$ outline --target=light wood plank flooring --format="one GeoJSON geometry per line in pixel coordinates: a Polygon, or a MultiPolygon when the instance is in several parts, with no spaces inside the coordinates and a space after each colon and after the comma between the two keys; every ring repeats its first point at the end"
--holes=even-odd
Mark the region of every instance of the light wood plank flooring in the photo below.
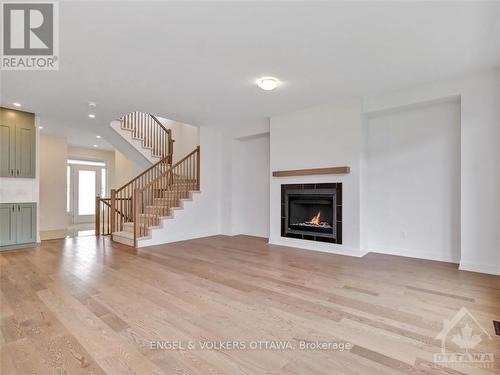
{"type": "MultiPolygon", "coordinates": [[[[500,374],[500,336],[495,336],[492,321],[500,319],[500,277],[457,271],[457,265],[369,253],[361,259],[270,245],[263,239],[245,236],[228,237],[217,236],[136,250],[110,242],[107,238],[84,237],[45,241],[36,249],[0,253],[0,318],[1,374],[358,374],[500,374]],[[492,338],[483,333],[479,344],[469,351],[496,353],[492,368],[443,369],[433,365],[434,354],[440,352],[441,342],[435,338],[443,326],[443,319],[451,319],[462,306],[468,309],[492,338]],[[329,346],[326,350],[299,347],[304,342],[314,346],[317,341],[329,346]],[[332,350],[335,342],[352,344],[351,350],[332,350]],[[202,349],[202,343],[226,345],[212,350],[202,349]],[[162,345],[181,345],[183,349],[157,348],[162,345]]],[[[451,350],[458,350],[458,346],[450,342],[451,350]]]]}

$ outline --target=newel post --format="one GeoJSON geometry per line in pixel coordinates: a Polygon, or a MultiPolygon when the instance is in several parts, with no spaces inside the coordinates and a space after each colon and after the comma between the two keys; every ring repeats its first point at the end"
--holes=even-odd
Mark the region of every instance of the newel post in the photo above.
{"type": "Polygon", "coordinates": [[[141,189],[135,189],[133,194],[134,196],[133,202],[134,202],[133,220],[134,226],[134,235],[133,239],[134,243],[134,247],[137,247],[137,238],[140,237],[140,222],[139,224],[140,217],[140,213],[142,209],[141,189]]]}
{"type": "Polygon", "coordinates": [[[98,236],[100,235],[100,196],[98,195],[96,195],[95,204],[95,235],[98,236]]]}
{"type": "Polygon", "coordinates": [[[168,156],[169,156],[168,160],[168,164],[171,165],[172,165],[173,161],[173,149],[174,141],[172,138],[172,134],[171,129],[168,129],[167,136],[168,134],[168,141],[167,139],[168,145],[168,156]]]}
{"type": "Polygon", "coordinates": [[[116,211],[116,191],[115,189],[111,189],[111,199],[110,203],[111,207],[110,211],[111,221],[111,226],[110,230],[111,240],[113,240],[113,232],[115,231],[116,211]]]}
{"type": "Polygon", "coordinates": [[[196,173],[196,185],[198,192],[200,189],[200,147],[198,144],[196,154],[196,166],[197,164],[196,173]]]}

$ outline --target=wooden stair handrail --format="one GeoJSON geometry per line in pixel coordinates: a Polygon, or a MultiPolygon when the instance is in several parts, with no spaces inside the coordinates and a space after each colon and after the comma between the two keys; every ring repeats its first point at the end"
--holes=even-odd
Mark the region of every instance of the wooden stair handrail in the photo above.
{"type": "Polygon", "coordinates": [[[165,127],[158,119],[155,115],[149,114],[149,116],[151,116],[156,123],[168,133],[171,133],[171,129],[169,129],[165,128],[165,127]]]}
{"type": "Polygon", "coordinates": [[[133,178],[116,190],[116,192],[119,192],[134,182],[138,180],[148,172],[152,170],[161,164],[166,164],[168,165],[169,156],[167,156],[151,166],[133,178]]]}
{"type": "Polygon", "coordinates": [[[172,139],[172,134],[171,129],[167,129],[158,119],[155,115],[149,114],[154,121],[168,134],[168,143],[169,151],[168,156],[170,157],[169,161],[170,165],[172,163],[173,149],[173,144],[175,141],[176,140],[172,139]]]}
{"type": "Polygon", "coordinates": [[[159,225],[161,217],[168,216],[171,209],[178,206],[182,199],[189,197],[190,192],[200,190],[200,146],[197,146],[195,149],[159,175],[152,179],[142,186],[133,190],[133,235],[134,245],[137,246],[138,239],[146,235],[149,229],[153,226],[159,225]]]}
{"type": "MultiPolygon", "coordinates": [[[[152,180],[141,188],[137,189],[138,190],[142,192],[142,191],[156,183],[159,179],[163,178],[166,174],[171,173],[174,169],[180,165],[188,159],[193,155],[200,152],[200,146],[198,145],[195,149],[173,165],[168,168],[163,174],[152,180]]],[[[199,161],[198,164],[199,166],[199,161]]]]}
{"type": "Polygon", "coordinates": [[[151,114],[142,112],[135,111],[127,114],[118,119],[121,124],[121,128],[132,132],[132,137],[142,141],[143,147],[148,148],[151,150],[153,156],[157,156],[161,158],[169,157],[169,163],[172,164],[173,148],[172,130],[166,128],[157,117],[151,114]]]}

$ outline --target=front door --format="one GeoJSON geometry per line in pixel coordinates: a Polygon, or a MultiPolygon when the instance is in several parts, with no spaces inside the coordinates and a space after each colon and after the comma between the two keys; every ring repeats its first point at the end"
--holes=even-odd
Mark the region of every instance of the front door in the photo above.
{"type": "Polygon", "coordinates": [[[101,194],[101,167],[97,167],[84,165],[73,165],[73,184],[74,190],[73,199],[73,223],[90,223],[95,221],[95,205],[96,195],[101,194]]]}

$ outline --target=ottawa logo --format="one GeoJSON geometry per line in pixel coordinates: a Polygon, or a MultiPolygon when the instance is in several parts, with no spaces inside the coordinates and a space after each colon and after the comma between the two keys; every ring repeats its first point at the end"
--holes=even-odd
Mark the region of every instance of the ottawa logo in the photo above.
{"type": "Polygon", "coordinates": [[[437,365],[455,368],[477,367],[484,368],[493,368],[494,353],[485,353],[480,351],[479,345],[484,339],[493,340],[490,335],[470,312],[463,306],[451,320],[443,320],[443,330],[435,337],[441,341],[441,352],[434,355],[434,361],[437,365]]]}

